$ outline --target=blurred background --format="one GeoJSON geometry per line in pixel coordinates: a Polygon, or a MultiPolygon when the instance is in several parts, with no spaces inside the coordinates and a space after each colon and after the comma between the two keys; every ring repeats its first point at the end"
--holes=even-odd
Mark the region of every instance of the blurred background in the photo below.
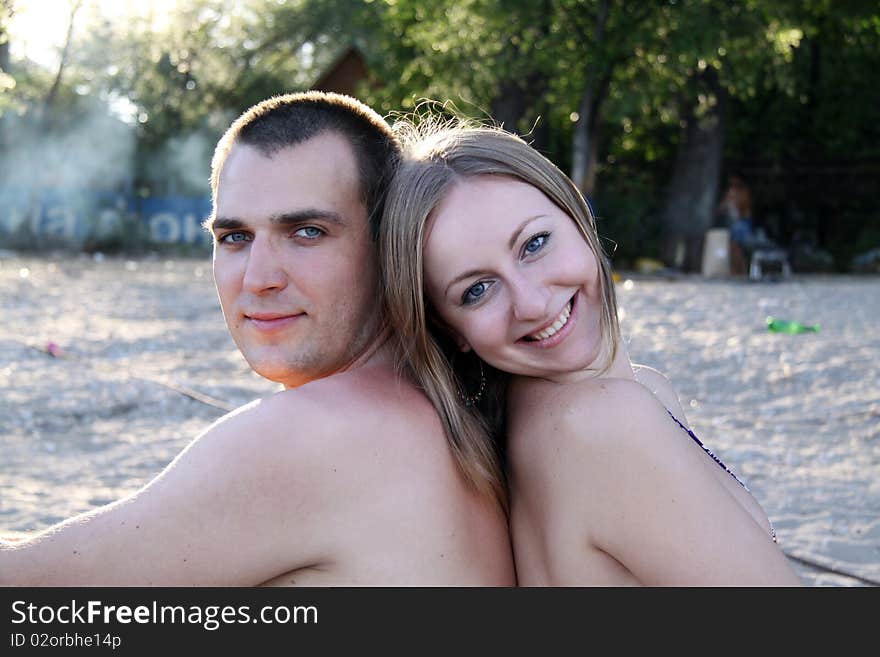
{"type": "Polygon", "coordinates": [[[241,110],[273,94],[315,88],[355,94],[383,114],[414,109],[422,98],[453,102],[459,112],[496,121],[523,135],[565,171],[592,201],[616,269],[647,262],[688,272],[704,268],[706,231],[732,221],[719,210],[731,173],[747,184],[754,230],[786,253],[794,272],[880,271],[880,213],[876,205],[880,166],[880,8],[874,0],[673,0],[646,2],[599,0],[115,0],[0,0],[0,233],[6,248],[134,252],[163,243],[171,251],[208,251],[210,241],[198,224],[210,211],[208,180],[210,157],[217,138],[241,110]]]}

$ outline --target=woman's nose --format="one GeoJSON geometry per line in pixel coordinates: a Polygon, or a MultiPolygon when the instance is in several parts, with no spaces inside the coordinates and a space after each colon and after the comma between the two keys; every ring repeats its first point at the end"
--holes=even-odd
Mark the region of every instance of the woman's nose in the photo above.
{"type": "Polygon", "coordinates": [[[548,305],[552,295],[549,287],[539,280],[533,280],[526,276],[518,276],[510,281],[514,316],[519,321],[533,321],[545,318],[548,311],[548,305]]]}

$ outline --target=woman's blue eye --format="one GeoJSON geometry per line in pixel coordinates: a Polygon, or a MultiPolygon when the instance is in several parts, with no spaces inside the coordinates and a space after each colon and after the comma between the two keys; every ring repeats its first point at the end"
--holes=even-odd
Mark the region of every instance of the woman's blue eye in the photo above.
{"type": "Polygon", "coordinates": [[[524,246],[524,254],[534,254],[543,248],[549,238],[549,233],[542,233],[532,237],[524,246]]]}
{"type": "Polygon", "coordinates": [[[467,289],[462,296],[462,303],[465,305],[471,304],[479,301],[489,288],[491,284],[490,282],[480,282],[476,283],[467,289]]]}
{"type": "Polygon", "coordinates": [[[309,239],[315,239],[319,237],[325,233],[317,227],[309,226],[307,227],[303,227],[296,231],[295,235],[309,239]]]}

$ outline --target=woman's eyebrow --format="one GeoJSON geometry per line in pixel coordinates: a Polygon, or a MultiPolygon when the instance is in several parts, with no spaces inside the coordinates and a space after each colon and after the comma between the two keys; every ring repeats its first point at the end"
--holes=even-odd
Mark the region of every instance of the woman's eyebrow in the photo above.
{"type": "Polygon", "coordinates": [[[484,272],[481,270],[470,270],[461,274],[451,281],[447,286],[443,294],[448,296],[449,289],[456,284],[461,281],[474,276],[478,276],[484,272]]]}
{"type": "Polygon", "coordinates": [[[517,228],[512,235],[508,243],[509,249],[513,250],[514,247],[520,235],[527,225],[531,222],[537,219],[547,216],[543,214],[539,214],[530,217],[524,220],[517,228]]]}

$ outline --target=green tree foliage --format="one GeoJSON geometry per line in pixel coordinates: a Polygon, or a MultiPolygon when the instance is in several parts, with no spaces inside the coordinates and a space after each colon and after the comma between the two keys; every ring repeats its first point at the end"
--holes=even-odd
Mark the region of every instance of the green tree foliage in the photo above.
{"type": "Polygon", "coordinates": [[[145,190],[196,193],[203,189],[211,146],[232,117],[251,104],[273,94],[309,88],[340,54],[355,45],[372,71],[358,94],[383,113],[412,110],[422,98],[453,102],[460,112],[483,118],[489,117],[520,133],[572,175],[600,212],[603,232],[618,244],[615,259],[624,264],[639,255],[659,255],[663,243],[685,236],[698,237],[713,219],[710,210],[725,169],[749,168],[756,178],[756,205],[783,242],[803,230],[848,258],[845,244],[871,245],[878,221],[864,188],[878,157],[880,88],[874,81],[880,58],[880,10],[868,0],[660,0],[640,3],[604,0],[181,0],[167,16],[152,15],[141,4],[111,20],[101,16],[87,3],[81,12],[62,76],[24,62],[4,62],[4,41],[16,37],[5,29],[14,0],[0,0],[0,112],[34,116],[56,79],[60,125],[102,104],[132,128],[135,138],[133,181],[145,190]],[[830,185],[833,198],[822,197],[832,164],[863,182],[830,185]],[[716,148],[700,151],[694,146],[713,124],[719,137],[716,148]],[[813,195],[796,193],[802,187],[814,190],[813,195]]]}
{"type": "Polygon", "coordinates": [[[10,59],[9,48],[9,30],[8,26],[13,14],[13,6],[11,0],[0,0],[0,94],[0,98],[5,99],[8,92],[14,88],[14,80],[8,73],[10,59]]]}

